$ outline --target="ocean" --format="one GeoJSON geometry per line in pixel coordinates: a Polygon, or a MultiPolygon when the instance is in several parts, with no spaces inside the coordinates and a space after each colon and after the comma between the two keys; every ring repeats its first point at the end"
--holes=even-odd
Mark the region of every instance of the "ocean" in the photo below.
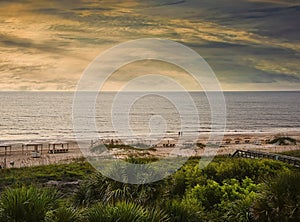
{"type": "MultiPolygon", "coordinates": [[[[123,133],[130,130],[134,133],[141,136],[149,134],[150,131],[160,132],[160,129],[167,136],[177,135],[178,131],[188,132],[197,131],[201,133],[208,133],[211,129],[211,116],[209,104],[204,93],[200,92],[192,92],[191,95],[197,108],[197,112],[191,112],[182,129],[181,112],[177,110],[175,105],[171,103],[163,97],[153,94],[136,100],[128,112],[127,110],[122,110],[123,105],[122,101],[118,101],[120,105],[118,109],[113,109],[112,103],[115,93],[102,93],[98,98],[95,104],[95,115],[89,116],[83,115],[75,118],[95,119],[96,125],[96,130],[93,130],[89,122],[83,127],[86,131],[84,132],[87,139],[91,139],[88,132],[91,129],[94,133],[98,133],[98,138],[106,138],[117,137],[120,130],[123,133]],[[127,115],[129,122],[127,123],[118,120],[118,116],[127,115]],[[117,123],[112,124],[112,116],[117,117],[117,123]],[[200,122],[196,122],[199,118],[200,122]],[[155,126],[159,126],[156,130],[155,126]]],[[[0,92],[0,110],[1,114],[0,131],[0,142],[14,141],[43,140],[74,140],[72,109],[74,96],[74,92],[0,92]]],[[[300,92],[224,92],[226,108],[226,133],[258,133],[262,132],[283,133],[294,131],[299,132],[300,126],[300,92]]],[[[185,97],[183,93],[177,92],[174,93],[185,108],[185,97]]],[[[83,107],[87,104],[94,103],[88,100],[81,103],[83,107]]],[[[128,92],[131,96],[137,94],[128,92]]]]}

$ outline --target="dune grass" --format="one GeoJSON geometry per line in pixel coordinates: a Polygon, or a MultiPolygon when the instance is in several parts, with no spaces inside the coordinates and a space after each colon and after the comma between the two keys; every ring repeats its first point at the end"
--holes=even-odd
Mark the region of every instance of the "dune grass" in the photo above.
{"type": "Polygon", "coordinates": [[[28,185],[34,183],[44,183],[51,180],[58,181],[71,181],[82,180],[89,176],[92,173],[96,171],[88,162],[84,161],[76,161],[68,164],[55,164],[38,166],[18,168],[9,168],[0,170],[0,190],[7,186],[10,186],[14,184],[21,184],[28,185]]]}
{"type": "Polygon", "coordinates": [[[289,156],[297,157],[300,158],[300,150],[293,150],[289,151],[286,151],[279,154],[281,154],[289,156]]]}

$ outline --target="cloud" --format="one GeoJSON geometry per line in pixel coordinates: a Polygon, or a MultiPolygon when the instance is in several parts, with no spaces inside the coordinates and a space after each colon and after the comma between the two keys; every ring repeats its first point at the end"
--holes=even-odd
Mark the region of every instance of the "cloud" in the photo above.
{"type": "Polygon", "coordinates": [[[42,51],[49,53],[61,53],[66,50],[68,43],[64,42],[63,45],[61,41],[58,45],[56,41],[48,41],[41,43],[35,43],[33,40],[29,39],[6,34],[1,34],[0,32],[0,47],[11,47],[18,48],[18,50],[22,50],[26,49],[42,51]]]}
{"type": "MultiPolygon", "coordinates": [[[[223,86],[236,88],[241,87],[249,88],[265,84],[265,88],[290,84],[294,89],[299,83],[300,71],[299,62],[300,52],[299,33],[299,14],[300,6],[294,1],[258,0],[254,1],[242,0],[219,0],[217,6],[215,1],[205,0],[201,1],[195,0],[184,1],[178,0],[163,0],[145,1],[141,0],[121,1],[87,1],[83,0],[69,1],[23,1],[0,1],[0,62],[1,89],[15,89],[74,90],[77,82],[86,66],[100,53],[118,43],[134,39],[149,37],[170,39],[185,44],[195,50],[207,60],[219,78],[223,86]]],[[[137,77],[135,71],[142,71],[144,67],[137,67],[133,65],[130,69],[123,69],[114,75],[107,84],[107,89],[119,87],[131,78],[137,77]]],[[[164,75],[173,77],[192,89],[195,88],[192,82],[181,75],[182,71],[159,64],[143,64],[150,71],[159,68],[164,75]]]]}

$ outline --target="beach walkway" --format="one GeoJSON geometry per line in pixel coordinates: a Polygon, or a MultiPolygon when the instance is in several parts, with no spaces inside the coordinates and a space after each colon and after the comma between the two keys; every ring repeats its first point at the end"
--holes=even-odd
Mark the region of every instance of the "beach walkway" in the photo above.
{"type": "Polygon", "coordinates": [[[297,167],[300,167],[300,158],[285,155],[269,153],[259,151],[243,150],[236,150],[232,156],[233,157],[252,158],[258,159],[263,158],[272,159],[280,161],[293,165],[297,167]]]}

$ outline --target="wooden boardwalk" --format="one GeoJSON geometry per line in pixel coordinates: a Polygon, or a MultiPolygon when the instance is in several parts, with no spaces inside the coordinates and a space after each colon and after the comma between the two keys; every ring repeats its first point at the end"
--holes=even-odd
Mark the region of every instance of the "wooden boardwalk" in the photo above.
{"type": "Polygon", "coordinates": [[[272,159],[280,161],[293,165],[297,167],[300,167],[300,158],[293,157],[285,155],[268,153],[264,152],[247,150],[236,150],[232,156],[233,157],[252,158],[258,159],[263,158],[272,159]]]}

